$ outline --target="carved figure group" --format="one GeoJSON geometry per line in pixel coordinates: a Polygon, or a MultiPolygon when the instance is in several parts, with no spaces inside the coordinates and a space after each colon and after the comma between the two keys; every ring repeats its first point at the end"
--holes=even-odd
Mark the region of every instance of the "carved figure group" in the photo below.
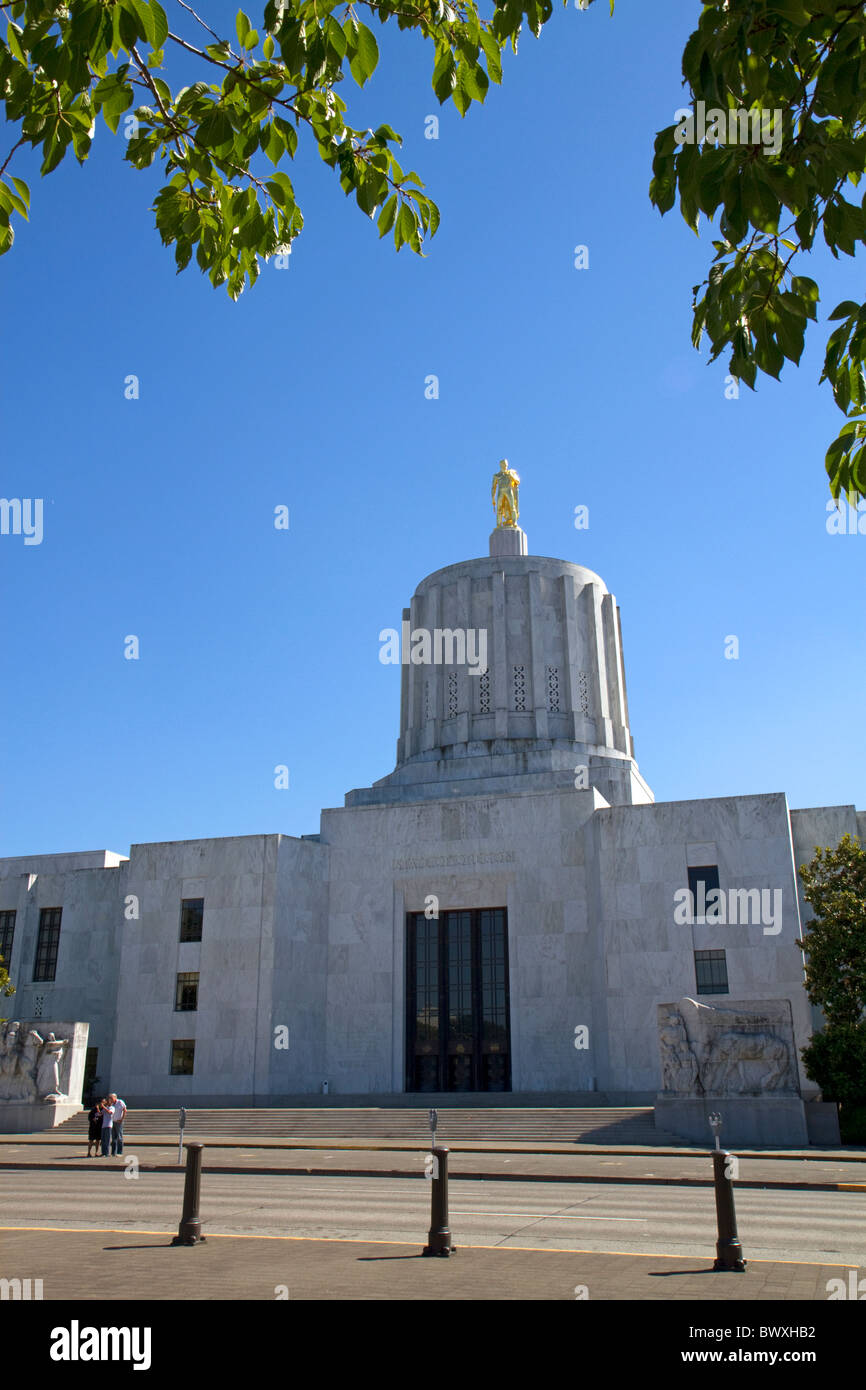
{"type": "MultiPolygon", "coordinates": [[[[666,1092],[681,1095],[740,1095],[797,1090],[796,1070],[789,1043],[777,1033],[759,1028],[748,1029],[729,1026],[723,1031],[707,1028],[700,1043],[692,1045],[681,1011],[673,1008],[661,1016],[659,1033],[663,1088],[666,1092]]],[[[723,1013],[718,1022],[725,1021],[723,1013]]]]}
{"type": "Polygon", "coordinates": [[[61,1089],[60,1070],[65,1053],[69,1046],[69,1039],[57,1039],[52,1031],[44,1038],[32,1028],[23,1033],[20,1022],[0,1023],[0,1100],[15,1102],[57,1101],[68,1099],[61,1089]]]}

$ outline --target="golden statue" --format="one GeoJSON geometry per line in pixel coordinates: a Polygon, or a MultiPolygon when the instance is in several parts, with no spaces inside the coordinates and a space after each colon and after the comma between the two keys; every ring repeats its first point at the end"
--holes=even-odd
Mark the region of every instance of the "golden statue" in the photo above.
{"type": "Polygon", "coordinates": [[[499,471],[493,476],[492,491],[492,501],[496,515],[497,527],[516,528],[519,513],[518,500],[518,490],[520,479],[516,472],[509,468],[507,459],[500,460],[499,471]]]}

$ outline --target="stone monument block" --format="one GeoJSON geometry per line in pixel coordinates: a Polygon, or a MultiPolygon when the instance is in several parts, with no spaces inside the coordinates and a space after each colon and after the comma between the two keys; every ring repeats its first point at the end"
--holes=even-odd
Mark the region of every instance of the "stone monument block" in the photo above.
{"type": "Polygon", "coordinates": [[[83,1109],[81,1103],[89,1024],[78,1022],[51,1022],[38,1019],[0,1023],[0,1133],[27,1133],[55,1127],[83,1109]]]}
{"type": "Polygon", "coordinates": [[[698,1143],[711,1143],[710,1113],[722,1115],[722,1144],[808,1146],[808,1130],[800,1088],[791,1008],[789,1000],[732,1001],[719,1008],[686,998],[658,1007],[659,1038],[662,1084],[655,1111],[657,1125],[698,1143]]]}

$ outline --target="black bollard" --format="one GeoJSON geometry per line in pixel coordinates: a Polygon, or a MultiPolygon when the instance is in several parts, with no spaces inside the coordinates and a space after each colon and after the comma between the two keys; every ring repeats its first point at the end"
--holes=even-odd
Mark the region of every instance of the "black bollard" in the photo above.
{"type": "Polygon", "coordinates": [[[203,1143],[192,1142],[187,1144],[187,1158],[182,1215],[177,1235],[171,1242],[172,1246],[205,1243],[206,1239],[201,1233],[201,1222],[199,1214],[200,1191],[203,1143]]]}
{"type": "Polygon", "coordinates": [[[716,1249],[716,1259],[713,1266],[713,1271],[729,1271],[744,1272],[746,1266],[737,1230],[732,1181],[726,1170],[728,1159],[732,1156],[725,1151],[717,1150],[713,1152],[714,1179],[718,1234],[716,1249]]]}
{"type": "Polygon", "coordinates": [[[448,1202],[448,1157],[449,1149],[445,1147],[435,1147],[432,1151],[434,1163],[431,1204],[431,1224],[428,1236],[428,1242],[423,1251],[423,1256],[438,1256],[449,1257],[455,1249],[451,1242],[451,1233],[449,1227],[448,1202]]]}

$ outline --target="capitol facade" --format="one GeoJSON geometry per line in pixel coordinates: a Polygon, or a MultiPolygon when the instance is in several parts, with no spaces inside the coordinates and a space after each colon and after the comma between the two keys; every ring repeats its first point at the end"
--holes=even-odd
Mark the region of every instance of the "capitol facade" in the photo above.
{"type": "MultiPolygon", "coordinates": [[[[847,832],[866,840],[866,815],[851,806],[790,810],[783,792],[657,803],[634,758],[619,607],[600,576],[571,561],[532,555],[517,519],[517,477],[504,463],[493,482],[497,521],[486,556],[449,565],[422,579],[380,655],[402,668],[396,767],[373,786],[349,791],[343,807],[323,810],[319,834],[297,838],[278,833],[133,845],[128,853],[33,854],[0,861],[0,949],[16,986],[15,1018],[88,1021],[88,1071],[136,1105],[270,1105],[315,1094],[370,1096],[487,1092],[606,1097],[615,1104],[651,1104],[661,1086],[658,1009],[670,1000],[788,1002],[797,1050],[809,1040],[814,1022],[804,989],[800,938],[806,914],[795,868],[847,832]]],[[[802,1096],[816,1092],[800,1069],[802,1096]]]]}

